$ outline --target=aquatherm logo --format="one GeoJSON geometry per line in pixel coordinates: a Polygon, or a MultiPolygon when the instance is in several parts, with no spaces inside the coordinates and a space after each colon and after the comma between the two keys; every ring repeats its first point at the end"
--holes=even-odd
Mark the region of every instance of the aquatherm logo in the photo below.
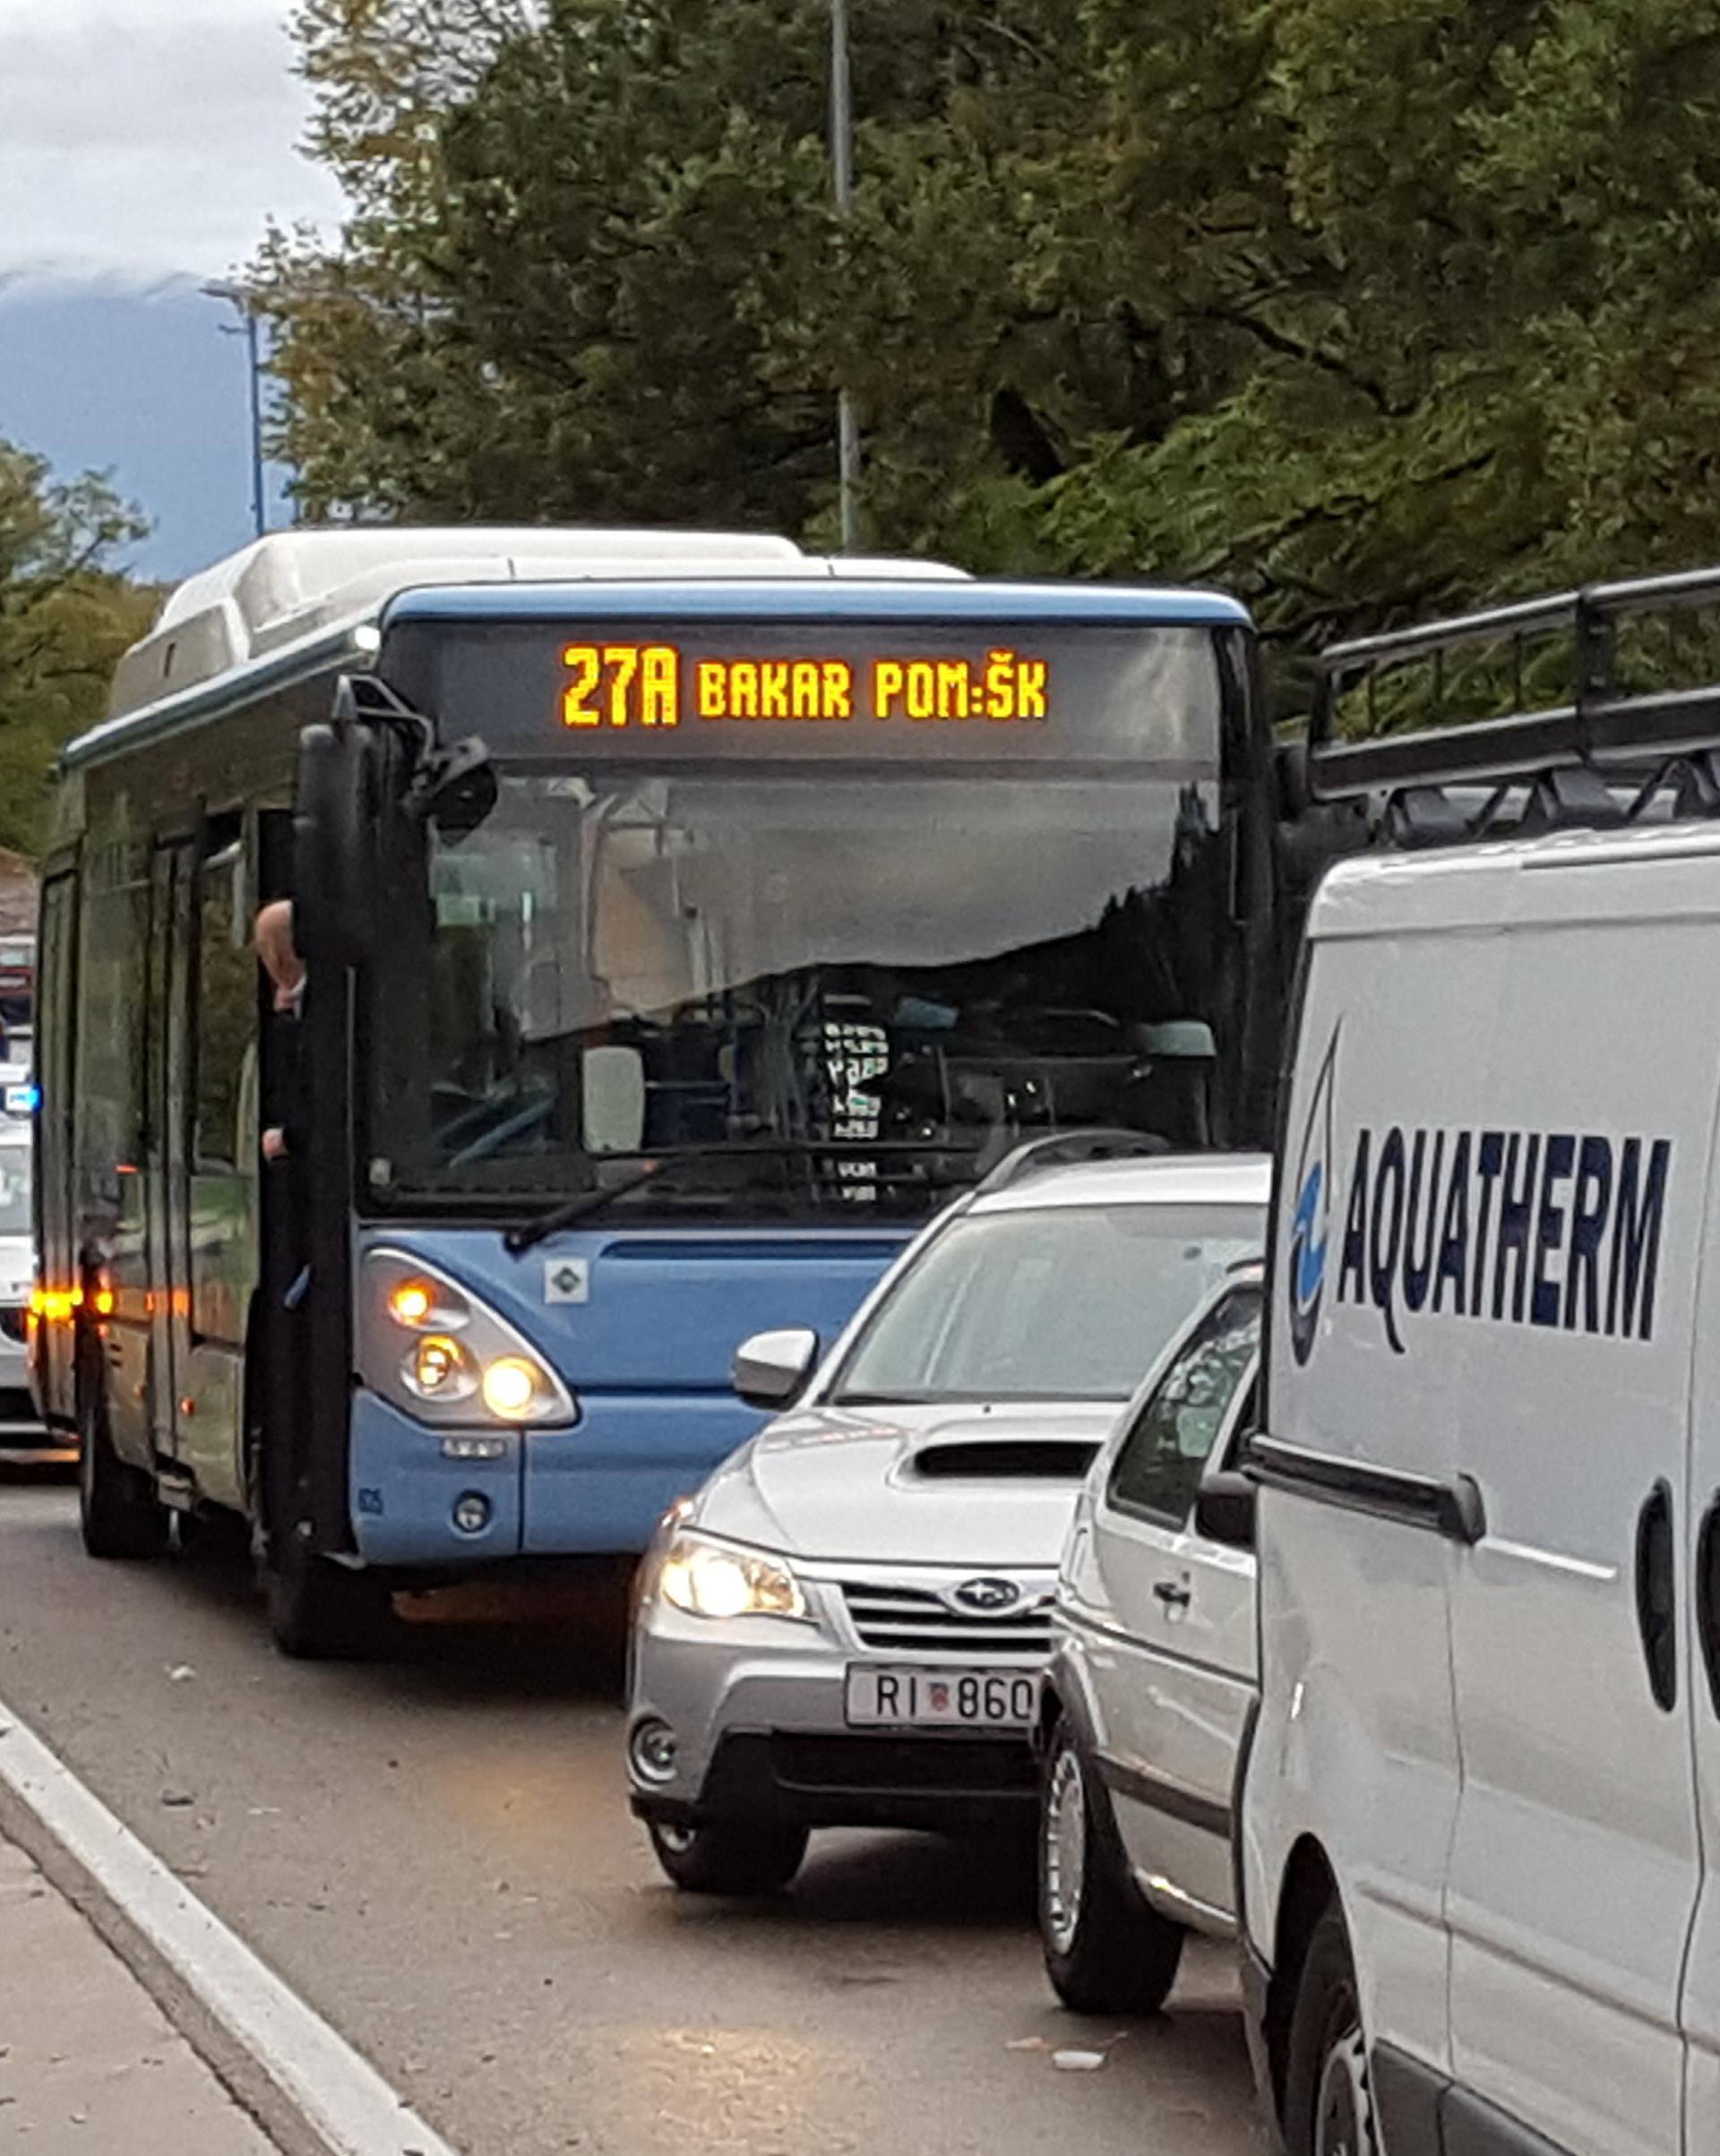
{"type": "Polygon", "coordinates": [[[1294,1206],[1291,1224],[1287,1271],[1288,1319],[1293,1352],[1299,1365],[1306,1365],[1312,1352],[1324,1293],[1329,1241],[1333,1164],[1333,1097],[1339,1026],[1336,1024],[1315,1084],[1303,1130],[1294,1184],[1294,1206]]]}
{"type": "Polygon", "coordinates": [[[1345,1131],[1341,1163],[1336,1137],[1335,1084],[1339,1027],[1335,1024],[1302,1128],[1284,1272],[1289,1336],[1298,1366],[1311,1361],[1325,1305],[1372,1310],[1392,1353],[1404,1355],[1423,1322],[1456,1319],[1646,1343],[1654,1337],[1665,1220],[1673,1197],[1674,1153],[1670,1138],[1601,1130],[1363,1123],[1345,1131]]]}

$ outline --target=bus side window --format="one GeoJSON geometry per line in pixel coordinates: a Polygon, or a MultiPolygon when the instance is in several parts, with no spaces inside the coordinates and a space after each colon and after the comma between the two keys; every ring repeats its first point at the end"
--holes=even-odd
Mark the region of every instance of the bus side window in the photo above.
{"type": "Polygon", "coordinates": [[[243,907],[242,849],[236,844],[202,863],[200,915],[197,926],[198,962],[194,1026],[195,1066],[194,1163],[197,1169],[236,1169],[247,1164],[240,1149],[238,1126],[246,1052],[254,1042],[257,999],[256,962],[243,907]]]}
{"type": "Polygon", "coordinates": [[[137,1203],[140,1188],[134,1172],[143,1159],[145,1145],[144,993],[149,890],[146,861],[133,846],[115,846],[94,856],[86,875],[77,1027],[81,1074],[77,1173],[82,1213],[122,1219],[128,1202],[137,1203]]]}

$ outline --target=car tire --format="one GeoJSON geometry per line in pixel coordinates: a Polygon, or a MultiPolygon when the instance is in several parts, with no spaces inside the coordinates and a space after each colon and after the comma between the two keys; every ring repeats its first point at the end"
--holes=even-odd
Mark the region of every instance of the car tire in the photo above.
{"type": "Polygon", "coordinates": [[[1088,2014],[1151,2014],[1161,2008],[1174,1982],[1186,1935],[1182,1928],[1164,1918],[1146,1902],[1130,1869],[1106,1797],[1096,1782],[1066,1718],[1059,1718],[1043,1757],[1037,1868],[1039,1927],[1047,1976],[1064,2006],[1088,2014]]]}
{"type": "Polygon", "coordinates": [[[79,1375],[77,1404],[79,1432],[79,1509],[82,1544],[90,1557],[103,1560],[139,1560],[165,1554],[170,1540],[169,1516],[159,1499],[152,1478],[144,1471],[118,1459],[112,1444],[104,1379],[99,1363],[86,1352],[79,1375]]]}
{"type": "Polygon", "coordinates": [[[375,1653],[387,1628],[392,1608],[388,1585],[369,1573],[345,1568],[297,1550],[289,1540],[285,1549],[265,1559],[263,1579],[270,1630],[280,1654],[294,1660],[359,1660],[375,1653]]]}
{"type": "Polygon", "coordinates": [[[1359,1998],[1352,1954],[1341,1912],[1335,1903],[1329,1906],[1315,1927],[1301,1970],[1291,2017],[1285,2074],[1284,2134],[1289,2156],[1379,2156],[1369,2066],[1359,2011],[1359,1998]]]}
{"type": "Polygon", "coordinates": [[[789,1884],[804,1860],[809,1839],[807,1828],[788,1825],[744,1825],[716,1821],[685,1827],[655,1820],[648,1822],[648,1830],[658,1860],[670,1880],[683,1891],[735,1897],[762,1896],[780,1891],[789,1884]]]}

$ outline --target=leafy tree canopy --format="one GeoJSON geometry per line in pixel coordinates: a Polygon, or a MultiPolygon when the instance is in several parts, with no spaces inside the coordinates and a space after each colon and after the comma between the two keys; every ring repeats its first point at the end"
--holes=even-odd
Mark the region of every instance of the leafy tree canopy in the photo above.
{"type": "Polygon", "coordinates": [[[864,430],[868,539],[981,566],[1215,579],[1242,592],[1270,629],[1302,644],[1546,584],[1720,557],[1720,30],[1703,0],[853,0],[858,188],[850,222],[833,214],[825,147],[826,0],[309,0],[298,29],[319,103],[314,146],[348,187],[356,215],[334,248],[279,235],[257,267],[285,391],[280,438],[311,513],[736,523],[830,537],[836,384],[854,391],[864,430]]]}
{"type": "Polygon", "coordinates": [[[125,647],[147,631],[159,595],[129,580],[108,565],[116,549],[144,535],[148,526],[97,474],[56,485],[44,460],[0,439],[0,846],[34,855],[41,839],[53,758],[64,742],[102,716],[112,667],[125,647]]]}

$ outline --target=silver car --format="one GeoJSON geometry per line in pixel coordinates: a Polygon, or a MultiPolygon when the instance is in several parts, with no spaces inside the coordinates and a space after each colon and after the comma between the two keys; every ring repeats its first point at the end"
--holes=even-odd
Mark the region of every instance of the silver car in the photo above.
{"type": "Polygon", "coordinates": [[[1061,1550],[1083,1477],[1141,1377],[1228,1267],[1261,1247],[1270,1171],[1261,1155],[1130,1157],[1046,1166],[1043,1148],[1028,1147],[937,1220],[893,1266],[811,1379],[819,1344],[809,1332],[760,1335],[736,1355],[736,1387],[755,1404],[796,1401],[666,1520],[642,1568],[632,1658],[627,1755],[634,1803],[666,1872],[680,1886],[714,1893],[766,1893],[793,1877],[814,1826],[874,1825],[962,1830],[1032,1816],[1036,1771],[1028,1740],[1061,1550]]]}
{"type": "Polygon", "coordinates": [[[1241,1470],[1256,1421],[1262,1267],[1236,1267],[1171,1347],[1118,1425],[1089,1476],[1077,1506],[1054,1607],[1054,1649],[1040,1706],[1044,1765],[1038,1907],[1047,1971],[1061,1998],[1077,2012],[1108,2014],[1157,2010],[1171,1989],[1188,1932],[1234,1937],[1231,1802],[1242,1738],[1257,1691],[1253,1485],[1241,1470]]]}

